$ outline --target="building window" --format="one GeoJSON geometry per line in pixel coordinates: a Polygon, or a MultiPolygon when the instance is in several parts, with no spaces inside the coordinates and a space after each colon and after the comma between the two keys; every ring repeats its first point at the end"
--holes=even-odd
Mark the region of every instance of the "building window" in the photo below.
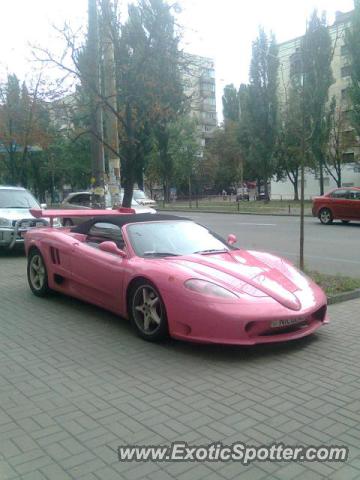
{"type": "Polygon", "coordinates": [[[347,110],[343,111],[343,117],[345,121],[351,124],[353,119],[353,114],[352,110],[347,110]]]}
{"type": "Polygon", "coordinates": [[[351,67],[349,66],[345,66],[341,68],[341,76],[342,78],[347,77],[351,75],[351,67]]]}
{"type": "Polygon", "coordinates": [[[348,153],[343,153],[342,158],[343,162],[346,163],[350,163],[354,162],[354,152],[346,152],[348,153]]]}
{"type": "Polygon", "coordinates": [[[216,120],[216,113],[214,112],[203,112],[203,118],[206,119],[216,120]]]}
{"type": "Polygon", "coordinates": [[[215,70],[210,68],[205,68],[203,71],[203,75],[207,77],[214,78],[215,78],[215,70]]]}
{"type": "Polygon", "coordinates": [[[202,85],[203,90],[209,92],[215,92],[215,83],[212,83],[204,82],[202,85]]]}
{"type": "Polygon", "coordinates": [[[204,103],[206,103],[208,105],[214,105],[216,104],[216,100],[215,97],[207,97],[205,98],[204,99],[204,103]]]}
{"type": "Polygon", "coordinates": [[[302,72],[302,64],[301,53],[300,51],[296,51],[295,53],[290,56],[290,76],[292,77],[296,75],[300,75],[302,72]]]}
{"type": "Polygon", "coordinates": [[[343,148],[345,145],[345,149],[346,148],[354,143],[355,143],[355,135],[353,130],[346,130],[341,133],[341,137],[343,145],[343,148]]]}
{"type": "Polygon", "coordinates": [[[342,45],[341,48],[341,54],[342,56],[346,56],[349,55],[349,50],[348,45],[342,45]]]}
{"type": "Polygon", "coordinates": [[[341,99],[343,100],[347,100],[348,98],[348,88],[345,88],[341,90],[341,99]]]}

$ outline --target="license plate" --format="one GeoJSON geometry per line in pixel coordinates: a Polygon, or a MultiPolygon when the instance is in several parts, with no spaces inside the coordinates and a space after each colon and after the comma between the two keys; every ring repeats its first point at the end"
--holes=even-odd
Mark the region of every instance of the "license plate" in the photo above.
{"type": "Polygon", "coordinates": [[[285,327],[293,325],[303,321],[305,319],[299,318],[291,318],[293,319],[288,319],[276,320],[271,322],[271,327],[274,328],[285,327]]]}

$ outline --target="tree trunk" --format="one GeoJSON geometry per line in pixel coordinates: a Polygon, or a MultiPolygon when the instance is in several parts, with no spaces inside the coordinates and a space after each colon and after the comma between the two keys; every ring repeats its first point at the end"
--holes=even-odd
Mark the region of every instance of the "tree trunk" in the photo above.
{"type": "Polygon", "coordinates": [[[144,176],[142,172],[140,172],[137,176],[137,184],[139,189],[143,191],[144,191],[144,176]]]}
{"type": "Polygon", "coordinates": [[[27,179],[27,157],[28,147],[24,145],[24,149],[22,154],[21,163],[21,183],[24,188],[27,188],[28,184],[27,179]]]}
{"type": "Polygon", "coordinates": [[[9,164],[10,177],[10,184],[15,185],[17,184],[16,171],[16,154],[13,150],[11,146],[10,148],[9,154],[10,166],[9,164]]]}
{"type": "Polygon", "coordinates": [[[164,203],[169,203],[170,199],[169,190],[169,186],[168,181],[166,178],[163,183],[163,187],[164,203]]]}
{"type": "Polygon", "coordinates": [[[189,199],[189,207],[192,208],[192,190],[191,179],[191,175],[189,175],[188,180],[189,199]]]}
{"type": "Polygon", "coordinates": [[[127,172],[126,177],[124,183],[124,194],[122,204],[123,207],[131,208],[133,193],[134,182],[132,177],[131,172],[127,172]]]}
{"type": "Polygon", "coordinates": [[[88,53],[89,85],[90,107],[91,115],[90,113],[91,145],[92,173],[95,180],[94,187],[99,189],[102,206],[105,206],[104,187],[104,175],[105,171],[103,142],[102,117],[102,109],[98,96],[100,91],[99,50],[98,24],[97,15],[97,5],[96,0],[88,0],[88,53]]]}
{"type": "Polygon", "coordinates": [[[294,192],[294,201],[299,201],[298,181],[297,177],[293,184],[294,192]]]}
{"type": "Polygon", "coordinates": [[[342,185],[342,175],[341,164],[339,164],[337,179],[337,187],[339,187],[339,189],[342,185]]]}
{"type": "Polygon", "coordinates": [[[264,179],[264,188],[265,200],[266,202],[270,200],[269,189],[268,179],[264,179]]]}
{"type": "Polygon", "coordinates": [[[324,182],[323,165],[323,160],[324,159],[320,158],[319,167],[319,179],[320,191],[320,195],[324,195],[324,182]]]}

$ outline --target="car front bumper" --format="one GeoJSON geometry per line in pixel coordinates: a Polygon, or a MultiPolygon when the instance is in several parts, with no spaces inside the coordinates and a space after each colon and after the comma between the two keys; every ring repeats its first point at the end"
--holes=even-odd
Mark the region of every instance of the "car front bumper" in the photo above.
{"type": "Polygon", "coordinates": [[[203,302],[188,304],[184,301],[180,304],[173,298],[172,303],[167,302],[167,307],[170,335],[179,339],[201,343],[211,343],[241,345],[253,345],[263,343],[279,342],[297,339],[311,334],[323,325],[329,323],[325,299],[298,311],[292,311],[270,300],[268,304],[258,305],[254,303],[243,303],[219,304],[215,302],[203,302]]]}
{"type": "Polygon", "coordinates": [[[23,238],[18,236],[15,232],[15,230],[12,226],[11,228],[0,227],[0,247],[13,248],[15,244],[24,242],[23,238]]]}
{"type": "Polygon", "coordinates": [[[5,247],[11,249],[17,244],[24,244],[24,237],[27,231],[33,228],[38,228],[48,226],[48,221],[41,219],[27,219],[21,219],[13,222],[13,225],[10,227],[0,227],[0,247],[5,247]]]}

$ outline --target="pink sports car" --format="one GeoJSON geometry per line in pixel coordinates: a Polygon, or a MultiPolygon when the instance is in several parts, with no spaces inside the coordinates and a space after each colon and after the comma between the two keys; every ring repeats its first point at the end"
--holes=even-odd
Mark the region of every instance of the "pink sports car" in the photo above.
{"type": "MultiPolygon", "coordinates": [[[[146,340],[157,341],[168,335],[174,338],[197,342],[248,345],[296,339],[310,334],[328,322],[326,296],[319,287],[287,261],[265,252],[243,250],[234,246],[237,238],[230,234],[227,241],[207,228],[188,219],[171,215],[153,214],[126,214],[115,211],[100,211],[93,212],[76,210],[74,214],[89,217],[84,223],[72,228],[44,228],[30,230],[26,235],[25,242],[28,261],[27,273],[30,287],[35,295],[42,296],[53,290],[93,303],[130,320],[138,334],[146,340]]],[[[33,211],[33,216],[61,217],[61,211],[33,211]]]]}

